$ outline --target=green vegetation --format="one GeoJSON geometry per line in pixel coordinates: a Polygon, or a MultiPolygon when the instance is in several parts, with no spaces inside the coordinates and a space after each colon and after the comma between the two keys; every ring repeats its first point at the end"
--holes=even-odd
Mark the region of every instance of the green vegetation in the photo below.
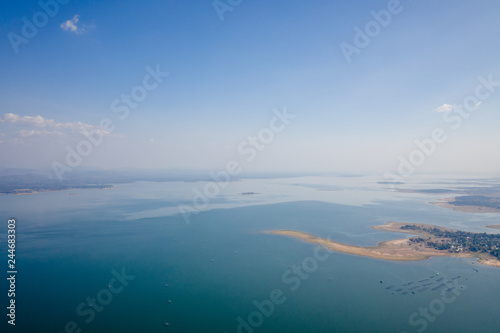
{"type": "Polygon", "coordinates": [[[417,244],[423,244],[427,247],[434,248],[438,250],[447,250],[452,253],[464,252],[465,253],[471,252],[476,253],[486,253],[500,260],[500,234],[475,233],[434,227],[427,227],[416,225],[405,225],[400,228],[406,230],[418,230],[423,231],[433,236],[425,238],[419,237],[410,238],[410,242],[417,244]]]}
{"type": "Polygon", "coordinates": [[[492,197],[480,195],[471,195],[467,196],[462,196],[455,198],[455,200],[449,203],[456,206],[475,206],[492,208],[496,209],[500,209],[500,198],[496,197],[492,197]]]}

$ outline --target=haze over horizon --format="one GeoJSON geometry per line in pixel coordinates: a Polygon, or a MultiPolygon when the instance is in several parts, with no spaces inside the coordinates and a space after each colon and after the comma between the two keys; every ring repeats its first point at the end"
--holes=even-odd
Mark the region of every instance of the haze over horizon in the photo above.
{"type": "Polygon", "coordinates": [[[54,161],[72,169],[76,167],[221,170],[233,159],[247,172],[306,172],[397,173],[402,159],[414,162],[414,173],[471,173],[479,175],[500,170],[500,156],[494,142],[499,142],[500,70],[497,57],[500,52],[498,11],[500,4],[492,0],[471,3],[467,1],[377,1],[350,3],[343,1],[284,2],[244,1],[235,6],[215,7],[213,1],[196,1],[179,4],[173,1],[123,2],[58,2],[46,0],[4,4],[1,26],[4,36],[0,50],[0,87],[3,93],[0,106],[0,167],[53,168],[54,161]],[[73,158],[74,166],[67,166],[68,148],[85,152],[80,160],[73,158]],[[46,24],[33,25],[39,12],[48,13],[46,24]]]}

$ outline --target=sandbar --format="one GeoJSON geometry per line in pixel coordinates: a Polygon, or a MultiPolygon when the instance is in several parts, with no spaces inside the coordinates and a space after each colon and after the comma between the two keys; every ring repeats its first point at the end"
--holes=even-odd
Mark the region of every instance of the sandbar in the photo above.
{"type": "MultiPolygon", "coordinates": [[[[315,236],[304,232],[289,230],[274,230],[267,233],[282,235],[292,237],[308,242],[322,245],[335,251],[361,256],[394,261],[409,261],[424,260],[433,257],[441,256],[469,258],[479,258],[479,262],[487,265],[500,267],[500,261],[493,257],[487,254],[474,252],[463,252],[453,253],[446,251],[423,246],[422,244],[412,244],[408,238],[380,242],[377,246],[369,247],[363,247],[341,243],[328,239],[315,236]]],[[[433,238],[433,236],[423,230],[404,230],[400,228],[405,225],[412,225],[424,227],[433,227],[444,230],[453,230],[430,225],[414,223],[388,222],[387,224],[373,227],[378,230],[403,233],[433,238]]]]}
{"type": "Polygon", "coordinates": [[[500,225],[492,225],[490,226],[486,226],[489,228],[500,229],[500,225]]]}
{"type": "Polygon", "coordinates": [[[500,209],[493,208],[489,207],[470,205],[455,205],[451,203],[456,200],[456,197],[449,197],[451,198],[438,199],[438,202],[431,202],[429,203],[440,207],[447,208],[451,209],[455,211],[471,213],[500,213],[500,209]]]}

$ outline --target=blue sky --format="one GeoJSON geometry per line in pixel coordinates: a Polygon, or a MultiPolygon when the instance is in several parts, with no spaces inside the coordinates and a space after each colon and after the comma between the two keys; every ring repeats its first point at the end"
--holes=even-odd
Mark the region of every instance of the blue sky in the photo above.
{"type": "Polygon", "coordinates": [[[84,132],[97,128],[102,119],[109,118],[115,127],[78,165],[104,167],[222,169],[230,159],[246,160],[238,151],[238,146],[267,126],[274,115],[273,109],[286,109],[297,116],[251,163],[245,165],[246,170],[317,172],[380,172],[397,170],[400,156],[406,158],[417,148],[414,141],[428,139],[435,128],[443,128],[448,136],[415,172],[494,172],[500,168],[500,158],[494,143],[498,141],[500,87],[478,105],[476,110],[455,130],[443,118],[445,112],[433,111],[444,104],[457,105],[473,94],[481,76],[500,81],[499,53],[500,5],[497,1],[401,1],[388,24],[372,37],[369,44],[347,62],[339,45],[343,42],[354,45],[355,26],[363,30],[374,18],[370,13],[388,9],[390,1],[244,1],[225,12],[221,21],[212,1],[70,1],[58,5],[58,12],[15,52],[8,37],[10,32],[22,37],[23,17],[32,23],[34,15],[42,10],[38,1],[6,2],[1,13],[0,84],[2,95],[0,102],[0,167],[25,167],[50,168],[54,160],[64,164],[68,146],[74,149],[85,137],[84,132]],[[113,101],[142,83],[149,66],[170,73],[123,121],[110,109],[113,101]]]}

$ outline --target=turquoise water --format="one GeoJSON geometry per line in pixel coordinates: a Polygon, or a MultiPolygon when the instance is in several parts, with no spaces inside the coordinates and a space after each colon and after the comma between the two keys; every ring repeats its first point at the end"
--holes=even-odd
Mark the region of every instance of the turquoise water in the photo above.
{"type": "Polygon", "coordinates": [[[498,332],[499,314],[496,306],[500,290],[500,269],[479,265],[473,259],[439,258],[415,262],[391,262],[337,253],[328,254],[323,262],[313,259],[317,246],[290,238],[262,233],[265,229],[294,229],[352,244],[373,245],[382,240],[400,238],[397,234],[377,231],[369,227],[392,220],[430,223],[450,226],[465,222],[471,230],[482,230],[498,217],[494,215],[473,215],[454,212],[426,204],[426,198],[383,200],[350,205],[318,201],[287,201],[264,205],[257,203],[201,212],[187,225],[179,215],[131,219],[129,214],[138,211],[156,210],[163,205],[175,206],[176,200],[156,196],[158,184],[133,184],[116,192],[80,190],[72,197],[61,192],[45,193],[29,196],[2,196],[2,216],[9,216],[9,209],[16,208],[18,243],[17,317],[15,330],[8,326],[9,331],[26,332],[64,332],[65,325],[72,321],[84,332],[238,332],[238,317],[260,324],[243,328],[239,332],[402,332],[498,332]],[[445,294],[456,299],[448,304],[440,303],[442,289],[405,294],[393,293],[387,287],[425,279],[431,276],[450,278],[460,276],[458,280],[463,289],[445,294]],[[102,309],[85,307],[86,313],[93,312],[95,316],[88,324],[89,315],[79,315],[76,310],[79,304],[100,293],[113,297],[102,309]],[[114,271],[123,270],[133,277],[119,294],[105,293],[114,271]],[[266,304],[275,289],[282,290],[281,304],[276,304],[270,316],[258,315],[254,301],[266,304]],[[422,315],[415,317],[419,324],[409,325],[410,315],[434,304],[436,314],[424,320],[422,315]],[[301,275],[293,274],[290,265],[312,264],[301,275]],[[133,197],[139,188],[142,198],[133,197]]]}

